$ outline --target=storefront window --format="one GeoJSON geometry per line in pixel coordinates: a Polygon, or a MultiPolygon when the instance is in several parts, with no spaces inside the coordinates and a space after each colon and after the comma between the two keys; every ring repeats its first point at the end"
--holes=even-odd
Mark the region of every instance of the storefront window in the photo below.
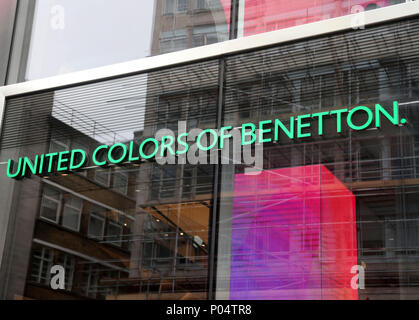
{"type": "MultiPolygon", "coordinates": [[[[26,153],[29,147],[30,153],[69,152],[75,149],[84,150],[90,161],[86,166],[75,171],[69,170],[18,180],[16,184],[28,192],[19,193],[20,203],[29,207],[16,208],[13,219],[26,219],[25,223],[9,234],[22,234],[11,245],[15,253],[10,256],[10,263],[22,263],[27,270],[43,261],[41,266],[29,274],[41,274],[36,281],[11,280],[7,294],[25,296],[42,299],[50,291],[51,267],[56,263],[66,269],[66,294],[74,298],[116,299],[179,299],[186,297],[205,300],[208,296],[208,255],[214,169],[212,165],[194,166],[161,163],[156,159],[121,164],[101,163],[109,158],[109,152],[93,153],[100,146],[108,151],[113,144],[138,145],[148,138],[157,137],[166,130],[177,132],[186,129],[188,120],[195,122],[194,129],[215,125],[218,78],[218,61],[210,61],[138,75],[43,93],[30,103],[23,102],[9,108],[13,112],[30,114],[25,110],[39,107],[35,119],[37,129],[26,136],[29,140],[25,142],[14,140],[7,148],[16,155],[26,153]],[[198,107],[198,111],[190,111],[189,101],[198,107]],[[94,156],[102,165],[91,162],[94,156]]],[[[31,116],[19,118],[27,122],[31,116]]],[[[21,125],[28,130],[32,125],[21,125]]]]}
{"type": "Polygon", "coordinates": [[[167,53],[228,40],[228,22],[230,18],[229,5],[225,6],[223,1],[199,1],[199,6],[207,10],[193,10],[197,4],[195,0],[149,0],[145,1],[129,0],[112,3],[102,0],[92,0],[88,2],[80,0],[67,1],[63,0],[41,0],[36,2],[29,47],[27,67],[24,80],[31,80],[118,63],[160,54],[167,53]],[[192,33],[197,28],[210,28],[208,35],[202,35],[199,40],[192,33]]]}
{"type": "Polygon", "coordinates": [[[248,36],[260,33],[272,31],[314,22],[338,17],[351,14],[380,8],[399,3],[406,2],[403,0],[352,0],[348,1],[334,0],[296,0],[291,2],[271,0],[245,0],[240,2],[242,15],[238,18],[241,26],[239,29],[239,35],[248,36]]]}
{"type": "MultiPolygon", "coordinates": [[[[416,131],[402,126],[380,130],[370,129],[364,134],[344,129],[339,135],[327,121],[322,124],[326,134],[319,138],[291,139],[285,135],[276,142],[263,143],[263,157],[258,168],[240,165],[222,165],[222,190],[218,241],[219,251],[217,257],[223,260],[218,266],[218,297],[234,299],[396,299],[418,296],[415,282],[416,272],[408,266],[410,259],[416,260],[415,214],[417,182],[413,162],[405,161],[407,156],[415,158],[416,131]],[[351,269],[361,265],[365,273],[365,290],[354,290],[351,286],[351,269]]],[[[369,30],[349,32],[343,37],[331,36],[240,55],[227,59],[224,126],[239,127],[242,123],[280,118],[289,129],[291,116],[325,111],[339,105],[349,108],[359,105],[391,104],[396,99],[409,106],[416,105],[417,99],[414,90],[418,73],[409,67],[415,63],[408,54],[396,58],[391,54],[367,49],[366,43],[382,30],[391,34],[396,31],[389,25],[369,30]],[[355,40],[362,51],[345,44],[355,40]],[[333,52],[339,53],[339,63],[334,63],[333,52]],[[247,118],[240,116],[246,112],[247,118]]],[[[401,107],[401,114],[416,114],[410,107],[401,107]]],[[[394,44],[393,49],[399,52],[399,45],[394,44]]]]}

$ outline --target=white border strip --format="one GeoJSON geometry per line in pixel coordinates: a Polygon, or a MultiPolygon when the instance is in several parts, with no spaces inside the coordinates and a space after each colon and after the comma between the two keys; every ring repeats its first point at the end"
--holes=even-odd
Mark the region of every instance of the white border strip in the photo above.
{"type": "MultiPolygon", "coordinates": [[[[73,73],[1,87],[0,93],[7,97],[39,91],[58,88],[66,86],[118,77],[134,73],[145,72],[152,70],[205,59],[215,58],[221,56],[264,47],[272,45],[350,29],[357,14],[352,14],[344,16],[284,29],[209,45],[141,59],[73,73]]],[[[411,16],[419,15],[419,1],[400,4],[364,12],[365,26],[411,16]]]]}

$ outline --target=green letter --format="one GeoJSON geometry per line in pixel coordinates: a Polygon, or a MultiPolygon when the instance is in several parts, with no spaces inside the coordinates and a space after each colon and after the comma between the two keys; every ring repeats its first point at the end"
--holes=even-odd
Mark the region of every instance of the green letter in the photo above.
{"type": "Polygon", "coordinates": [[[103,145],[96,148],[93,153],[92,158],[94,165],[98,166],[102,166],[106,165],[106,161],[98,161],[96,158],[97,153],[100,151],[101,153],[101,155],[104,151],[105,150],[101,151],[103,149],[108,149],[108,146],[104,145],[103,145]]]}
{"type": "Polygon", "coordinates": [[[311,118],[311,115],[309,114],[305,114],[307,115],[301,115],[297,117],[297,138],[311,137],[311,132],[302,134],[302,128],[307,128],[311,126],[311,123],[308,123],[302,124],[301,120],[307,118],[311,118]]]}
{"type": "Polygon", "coordinates": [[[10,179],[11,178],[17,179],[20,173],[21,169],[22,158],[19,158],[18,165],[18,167],[15,173],[12,173],[15,164],[14,160],[10,159],[8,161],[7,171],[7,175],[10,179]]]}
{"type": "Polygon", "coordinates": [[[363,106],[358,106],[350,111],[347,117],[347,122],[349,127],[354,130],[362,130],[366,128],[372,123],[373,119],[373,114],[371,110],[367,107],[363,106]],[[363,111],[367,112],[368,116],[368,120],[367,121],[364,125],[358,126],[353,124],[352,119],[353,114],[359,110],[363,110],[363,111]]]}
{"type": "Polygon", "coordinates": [[[53,160],[56,155],[58,155],[58,153],[50,153],[45,155],[46,158],[49,158],[49,161],[47,173],[51,173],[53,168],[54,161],[53,160]]]}
{"type": "Polygon", "coordinates": [[[153,157],[154,157],[158,150],[158,146],[159,144],[157,140],[153,138],[147,138],[149,139],[145,139],[141,144],[139,150],[140,156],[144,159],[149,159],[153,157]],[[153,152],[149,155],[146,155],[143,151],[143,150],[145,146],[148,142],[152,142],[155,146],[155,148],[153,152]]]}
{"type": "Polygon", "coordinates": [[[198,148],[204,151],[207,151],[213,148],[217,143],[218,136],[217,132],[213,129],[205,129],[198,135],[197,140],[197,144],[198,148]],[[207,147],[202,146],[202,145],[200,142],[200,140],[204,134],[206,134],[208,132],[214,136],[215,138],[211,145],[207,147]]]}
{"type": "Polygon", "coordinates": [[[378,128],[381,126],[380,117],[380,113],[381,113],[394,125],[398,125],[399,123],[398,105],[397,101],[394,101],[393,106],[393,116],[390,115],[381,105],[377,104],[375,106],[376,127],[378,128]]]}
{"type": "Polygon", "coordinates": [[[23,164],[22,176],[25,176],[30,177],[30,174],[34,174],[35,175],[37,174],[37,170],[38,156],[37,157],[36,155],[35,160],[33,165],[31,161],[28,157],[24,157],[23,164]],[[26,171],[27,168],[29,168],[30,173],[29,175],[26,171]]]}
{"type": "Polygon", "coordinates": [[[338,109],[340,110],[335,110],[330,112],[331,115],[336,114],[337,116],[337,133],[340,133],[342,130],[342,113],[345,113],[349,110],[347,109],[338,109]]]}
{"type": "Polygon", "coordinates": [[[183,133],[179,135],[177,139],[178,143],[179,144],[183,146],[184,146],[184,150],[180,151],[179,150],[175,153],[179,154],[182,154],[187,153],[189,149],[189,145],[185,142],[180,139],[184,136],[187,137],[188,135],[188,133],[183,133]]]}
{"type": "Polygon", "coordinates": [[[272,122],[272,120],[268,120],[264,121],[260,121],[259,124],[259,143],[263,143],[270,142],[273,140],[270,138],[264,139],[263,137],[265,133],[269,133],[273,130],[269,129],[265,129],[262,127],[266,124],[271,124],[272,122]]]}
{"type": "Polygon", "coordinates": [[[316,113],[312,114],[312,117],[318,117],[318,134],[319,136],[323,135],[323,116],[328,115],[329,115],[329,112],[318,112],[320,113],[316,113]]]}
{"type": "Polygon", "coordinates": [[[134,162],[139,160],[140,158],[133,155],[134,145],[134,141],[131,141],[130,144],[129,150],[129,154],[128,161],[130,162],[134,162]]]}
{"type": "Polygon", "coordinates": [[[249,145],[255,142],[256,138],[255,133],[255,125],[252,123],[242,124],[242,145],[249,145]],[[247,136],[251,136],[251,140],[250,141],[246,141],[245,137],[247,136]],[[250,126],[251,130],[250,132],[246,132],[246,128],[250,126]]]}
{"type": "Polygon", "coordinates": [[[224,134],[224,131],[229,130],[233,129],[232,128],[232,126],[228,126],[226,127],[222,127],[220,131],[220,149],[223,149],[224,145],[224,139],[230,138],[233,136],[230,134],[224,134]]]}
{"type": "Polygon", "coordinates": [[[116,143],[109,149],[108,154],[108,158],[111,163],[116,164],[120,163],[124,161],[127,155],[128,150],[127,149],[126,145],[122,143],[116,143]],[[119,147],[122,148],[123,152],[119,159],[114,159],[112,153],[114,150],[115,149],[119,147]]]}
{"type": "Polygon", "coordinates": [[[278,141],[279,137],[278,127],[280,127],[285,134],[291,139],[294,139],[294,117],[290,117],[290,127],[289,131],[279,119],[276,119],[275,122],[275,135],[274,140],[277,141],[278,141]]]}
{"type": "Polygon", "coordinates": [[[68,154],[71,152],[67,151],[62,151],[64,152],[60,152],[58,156],[57,168],[57,172],[65,171],[69,169],[66,167],[61,167],[61,165],[70,160],[67,158],[63,158],[63,156],[68,154]]]}
{"type": "Polygon", "coordinates": [[[336,132],[340,133],[341,131],[342,133],[342,113],[348,112],[348,109],[340,109],[338,110],[330,111],[330,114],[336,114],[336,132]]]}
{"type": "Polygon", "coordinates": [[[82,167],[85,163],[87,158],[86,154],[83,150],[79,149],[76,149],[71,152],[70,163],[69,169],[72,170],[76,170],[82,167]],[[77,153],[82,156],[82,157],[79,163],[75,165],[75,161],[79,159],[78,155],[77,157],[76,154],[77,153]]]}
{"type": "Polygon", "coordinates": [[[174,143],[174,137],[172,136],[164,136],[162,137],[161,150],[161,156],[162,158],[164,156],[164,152],[166,148],[167,148],[172,155],[175,155],[175,153],[172,148],[172,144],[174,143]],[[167,139],[170,140],[168,144],[165,144],[165,142],[167,139]]]}

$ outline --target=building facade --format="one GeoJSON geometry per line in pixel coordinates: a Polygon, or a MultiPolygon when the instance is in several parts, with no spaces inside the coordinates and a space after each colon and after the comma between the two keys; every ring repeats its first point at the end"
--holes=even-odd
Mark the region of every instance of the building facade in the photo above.
{"type": "MultiPolygon", "coordinates": [[[[0,39],[7,49],[0,49],[0,81],[8,86],[0,88],[2,111],[0,154],[0,298],[10,299],[419,299],[419,136],[416,132],[419,75],[417,71],[419,6],[416,2],[392,1],[311,1],[195,0],[158,0],[142,8],[150,19],[140,33],[132,24],[138,17],[126,8],[106,8],[98,19],[105,19],[110,10],[124,22],[113,30],[128,30],[125,36],[109,31],[105,45],[91,29],[74,39],[77,2],[39,0],[35,2],[6,1],[0,39]],[[33,165],[37,155],[66,153],[83,149],[90,159],[82,168],[62,170],[55,163],[48,172],[12,180],[11,162],[27,156],[33,165]],[[225,145],[204,153],[193,147],[195,139],[206,129],[240,129],[244,124],[265,122],[266,140],[245,150],[241,139],[244,131],[236,131],[225,145]],[[183,157],[158,151],[154,157],[133,160],[144,141],[183,134],[190,149],[183,157]],[[116,144],[133,148],[135,153],[117,163],[96,164],[92,159],[104,160],[112,154],[96,152],[102,145],[107,150],[116,144]],[[322,122],[310,121],[311,129],[294,135],[286,130],[300,125],[301,116],[325,113],[322,122]],[[376,120],[357,131],[367,121],[364,113],[351,113],[359,107],[374,115],[378,104],[387,115],[378,126],[376,120]],[[344,115],[353,114],[351,127],[345,120],[340,127],[332,114],[345,108],[344,115]],[[63,287],[54,288],[58,274],[63,275],[63,287]],[[96,42],[110,48],[99,55],[96,42]],[[397,123],[388,122],[397,105],[397,123]],[[72,54],[61,56],[64,42],[72,54]],[[277,119],[283,125],[281,134],[276,134],[277,119]],[[45,7],[52,16],[45,23],[45,7]],[[127,35],[138,35],[138,43],[127,35]]],[[[101,1],[91,1],[91,11],[101,1]]]]}

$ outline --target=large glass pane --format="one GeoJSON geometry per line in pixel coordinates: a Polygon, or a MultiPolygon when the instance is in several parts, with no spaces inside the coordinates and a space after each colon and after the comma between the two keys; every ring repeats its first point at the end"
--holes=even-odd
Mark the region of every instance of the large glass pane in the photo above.
{"type": "MultiPolygon", "coordinates": [[[[254,151],[241,146],[241,133],[230,140],[230,157],[236,156],[236,164],[222,165],[220,214],[218,244],[217,297],[235,299],[418,299],[419,291],[416,284],[417,244],[417,201],[418,183],[415,163],[417,156],[417,132],[413,124],[417,119],[417,87],[418,70],[409,38],[411,20],[397,24],[391,24],[333,35],[239,55],[227,59],[224,125],[239,129],[244,123],[266,121],[264,128],[272,130],[264,135],[268,142],[255,144],[254,151]],[[308,137],[288,136],[286,129],[292,132],[297,126],[298,116],[344,108],[352,109],[358,106],[366,106],[372,110],[379,104],[391,111],[394,101],[398,101],[400,117],[408,118],[409,125],[394,126],[389,123],[379,129],[369,127],[362,131],[350,130],[344,119],[340,133],[333,118],[324,117],[321,136],[318,123],[311,117],[308,137]],[[356,270],[363,270],[365,287],[353,282],[356,270]],[[376,34],[385,36],[387,45],[385,50],[375,50],[379,44],[376,34]],[[284,130],[277,124],[276,119],[282,121],[284,130]]],[[[297,0],[289,5],[291,9],[300,4],[297,0]]],[[[357,123],[364,121],[362,117],[357,117],[357,123]]],[[[280,7],[282,1],[274,1],[280,7]]]]}
{"type": "MultiPolygon", "coordinates": [[[[346,1],[338,0],[295,0],[291,1],[275,0],[244,0],[240,2],[241,9],[240,10],[241,14],[239,18],[239,36],[249,36],[255,34],[277,30],[300,25],[366,11],[380,8],[399,3],[406,2],[403,0],[350,0],[346,1]]],[[[357,28],[362,25],[362,21],[356,20],[353,26],[357,28]]]]}
{"type": "Polygon", "coordinates": [[[79,226],[82,212],[82,207],[83,203],[81,199],[75,198],[77,197],[68,196],[64,201],[64,208],[63,212],[62,225],[70,229],[77,231],[79,230],[79,226]]]}
{"type": "MultiPolygon", "coordinates": [[[[20,267],[6,275],[8,284],[3,291],[8,298],[21,297],[40,299],[48,297],[86,299],[206,299],[208,295],[208,255],[213,186],[214,166],[177,162],[168,164],[173,160],[167,150],[150,159],[131,160],[118,152],[108,153],[113,145],[136,146],[131,155],[137,158],[142,141],[152,138],[160,140],[168,132],[173,134],[215,126],[219,65],[218,61],[208,61],[159,71],[31,95],[7,102],[8,118],[2,138],[1,158],[10,155],[16,160],[24,155],[31,159],[37,154],[52,152],[67,152],[78,148],[85,151],[90,161],[78,170],[66,170],[58,172],[58,163],[49,174],[29,177],[15,181],[16,187],[10,188],[16,205],[10,206],[9,216],[13,227],[7,233],[10,237],[10,251],[7,255],[8,264],[20,267]],[[51,267],[58,264],[66,269],[65,290],[54,291],[49,284],[51,267]],[[122,158],[118,164],[110,163],[110,154],[113,159],[122,158]],[[19,135],[15,135],[14,126],[21,128],[19,135]],[[187,128],[188,121],[195,123],[194,128],[187,128]],[[100,146],[107,152],[96,152],[100,146]]],[[[191,152],[189,158],[194,158],[195,154],[191,152]]]]}
{"type": "Polygon", "coordinates": [[[213,43],[228,40],[228,25],[230,17],[230,6],[229,1],[221,0],[202,1],[190,0],[149,0],[145,1],[131,0],[118,1],[94,0],[87,1],[81,0],[38,0],[36,5],[32,30],[25,81],[103,66],[213,43]],[[199,30],[200,40],[194,41],[195,30],[199,30]]]}
{"type": "Polygon", "coordinates": [[[44,218],[53,222],[58,222],[60,205],[61,201],[61,196],[59,191],[49,187],[45,187],[43,191],[42,202],[41,200],[40,216],[44,218]]]}

